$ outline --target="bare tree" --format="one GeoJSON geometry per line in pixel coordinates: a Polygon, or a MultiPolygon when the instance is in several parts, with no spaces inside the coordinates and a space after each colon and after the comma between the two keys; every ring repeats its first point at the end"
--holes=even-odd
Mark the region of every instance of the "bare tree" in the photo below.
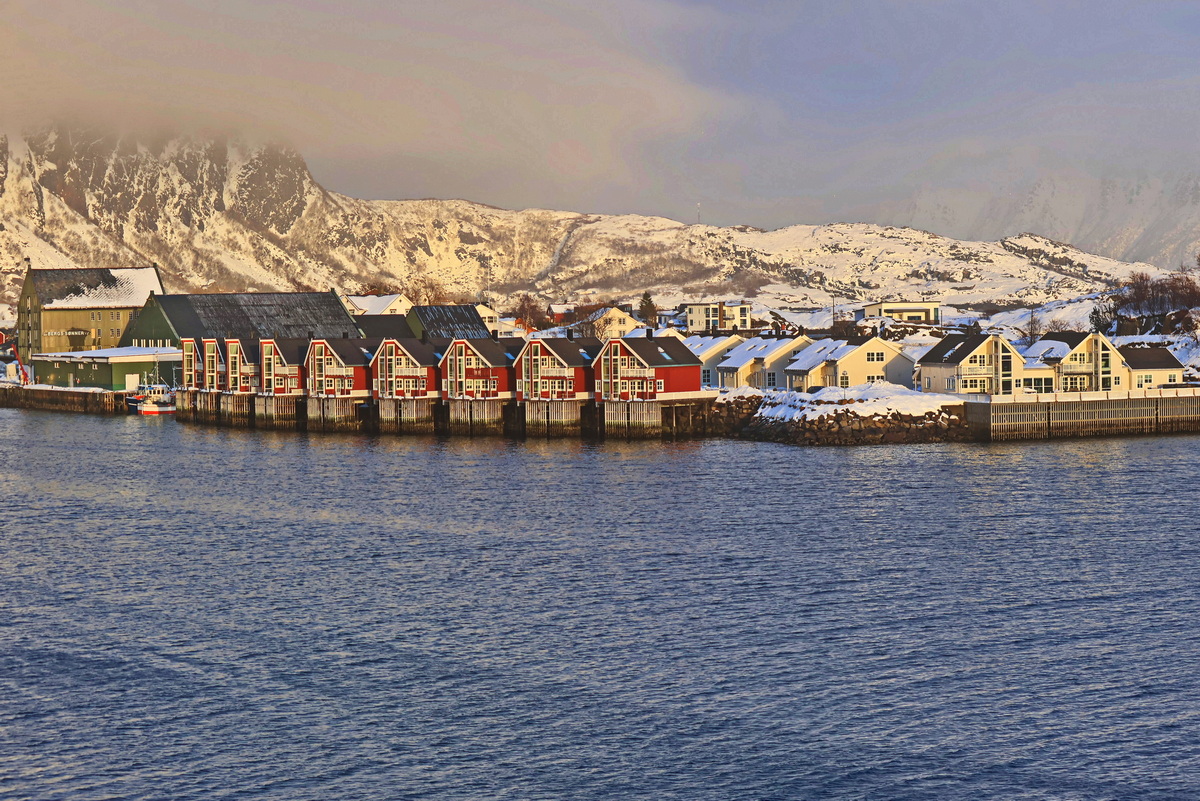
{"type": "Polygon", "coordinates": [[[1019,336],[1018,343],[1028,347],[1041,338],[1045,332],[1045,328],[1041,316],[1036,309],[1030,309],[1026,327],[1017,327],[1016,330],[1019,336]]]}

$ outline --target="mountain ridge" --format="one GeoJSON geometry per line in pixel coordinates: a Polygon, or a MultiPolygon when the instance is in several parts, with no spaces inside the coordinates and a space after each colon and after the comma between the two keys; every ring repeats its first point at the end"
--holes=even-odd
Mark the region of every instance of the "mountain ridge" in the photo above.
{"type": "Polygon", "coordinates": [[[546,299],[635,297],[648,290],[665,302],[706,295],[756,295],[769,305],[791,308],[909,296],[966,304],[1032,305],[1103,290],[1136,271],[1162,272],[1149,264],[1125,264],[1029,233],[990,242],[959,241],[917,229],[861,223],[792,226],[768,232],[748,226],[721,228],[637,215],[606,215],[541,209],[507,210],[463,200],[358,200],[320,187],[297,151],[277,143],[250,143],[236,137],[174,136],[150,140],[58,124],[18,137],[0,137],[0,317],[12,313],[27,258],[34,267],[159,265],[168,292],[338,289],[352,293],[382,288],[503,300],[514,293],[531,292],[546,299]]]}

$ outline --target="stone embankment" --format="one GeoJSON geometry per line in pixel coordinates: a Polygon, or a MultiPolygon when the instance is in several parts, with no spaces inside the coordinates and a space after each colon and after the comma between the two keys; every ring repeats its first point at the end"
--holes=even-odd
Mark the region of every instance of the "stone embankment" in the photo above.
{"type": "Polygon", "coordinates": [[[858,408],[863,401],[814,402],[813,409],[816,414],[789,419],[759,415],[751,419],[738,435],[745,439],[800,445],[827,446],[943,442],[963,442],[976,440],[968,426],[964,406],[949,406],[922,412],[893,411],[877,413],[865,413],[858,408]]]}

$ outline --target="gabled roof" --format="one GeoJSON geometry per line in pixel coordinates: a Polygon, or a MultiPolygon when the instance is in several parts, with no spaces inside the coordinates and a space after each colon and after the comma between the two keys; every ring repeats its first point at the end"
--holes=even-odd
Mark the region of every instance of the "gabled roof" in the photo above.
{"type": "Polygon", "coordinates": [[[291,366],[299,365],[304,361],[310,341],[306,338],[281,338],[264,340],[275,344],[277,353],[284,363],[291,366]]]}
{"type": "Polygon", "coordinates": [[[413,306],[408,314],[417,320],[422,330],[430,337],[457,339],[480,339],[489,337],[490,333],[474,305],[441,305],[413,306]]]}
{"type": "MultiPolygon", "coordinates": [[[[842,339],[827,339],[817,340],[798,353],[785,369],[787,373],[805,374],[830,361],[837,361],[853,353],[859,348],[876,338],[872,336],[855,336],[842,339]]],[[[901,355],[908,356],[901,351],[901,355]]]]}
{"type": "Polygon", "coordinates": [[[1161,347],[1141,347],[1126,346],[1118,348],[1118,352],[1132,370],[1172,369],[1182,371],[1183,365],[1169,349],[1161,347]]]}
{"type": "Polygon", "coordinates": [[[383,340],[379,339],[355,338],[318,338],[313,340],[312,345],[322,341],[341,361],[345,366],[366,366],[370,364],[379,346],[383,340]]]}
{"type": "Polygon", "coordinates": [[[1043,335],[1039,341],[1054,340],[1068,344],[1071,350],[1077,347],[1088,338],[1091,334],[1080,332],[1074,332],[1067,331],[1063,332],[1053,332],[1043,335]]]}
{"type": "Polygon", "coordinates": [[[427,367],[438,365],[446,346],[451,340],[437,340],[423,341],[413,337],[405,338],[389,337],[380,340],[374,351],[373,361],[378,358],[384,344],[389,341],[393,341],[419,365],[427,367]]]}
{"type": "MultiPolygon", "coordinates": [[[[499,367],[513,365],[519,353],[526,346],[526,340],[519,338],[502,338],[495,340],[490,337],[481,338],[457,338],[453,341],[465,341],[490,367],[499,367]]],[[[439,350],[444,356],[448,347],[444,346],[439,350]]]]}
{"type": "Polygon", "coordinates": [[[798,340],[803,339],[805,343],[812,341],[805,337],[786,337],[782,338],[764,337],[753,337],[733,348],[727,355],[724,360],[717,365],[717,370],[740,370],[755,360],[760,359],[764,360],[777,358],[780,354],[796,346],[798,340]]]}
{"type": "Polygon", "coordinates": [[[408,300],[401,294],[388,294],[386,295],[349,295],[345,298],[365,315],[383,315],[390,305],[400,299],[408,300]]]}
{"type": "Polygon", "coordinates": [[[305,293],[251,293],[166,295],[155,298],[179,338],[227,337],[248,340],[263,338],[339,338],[356,336],[359,330],[337,295],[331,292],[305,293]]]}
{"type": "Polygon", "coordinates": [[[402,315],[380,315],[367,313],[354,318],[355,324],[364,337],[377,338],[412,339],[417,338],[406,317],[402,315]]]}
{"type": "Polygon", "coordinates": [[[152,293],[161,295],[164,290],[156,267],[139,268],[36,269],[27,271],[26,281],[32,281],[34,290],[43,308],[48,309],[142,307],[152,293]]]}
{"type": "Polygon", "coordinates": [[[959,364],[964,361],[990,339],[992,335],[984,334],[949,334],[933,346],[920,357],[920,363],[925,365],[934,364],[959,364]]]}
{"type": "Polygon", "coordinates": [[[742,343],[745,339],[737,334],[723,335],[693,334],[683,339],[684,344],[698,356],[702,357],[716,350],[733,347],[742,343]]]}
{"type": "Polygon", "coordinates": [[[603,342],[599,339],[594,337],[575,337],[570,339],[563,337],[543,338],[528,341],[527,346],[535,341],[540,343],[551,351],[568,367],[577,367],[589,365],[595,360],[603,346],[603,342]]]}
{"type": "Polygon", "coordinates": [[[664,337],[656,338],[639,337],[619,339],[649,367],[672,366],[699,366],[702,362],[682,341],[674,337],[664,337]]]}
{"type": "Polygon", "coordinates": [[[1025,359],[1028,368],[1057,364],[1070,353],[1074,346],[1065,341],[1054,339],[1042,339],[1028,346],[1021,352],[1025,359]]]}

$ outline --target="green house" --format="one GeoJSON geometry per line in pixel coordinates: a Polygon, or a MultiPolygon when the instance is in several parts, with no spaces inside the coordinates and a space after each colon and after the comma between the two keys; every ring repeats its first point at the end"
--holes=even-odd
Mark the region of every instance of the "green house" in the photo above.
{"type": "Polygon", "coordinates": [[[87,351],[41,354],[35,354],[30,361],[35,383],[53,386],[97,388],[114,391],[126,391],[136,389],[140,384],[160,382],[175,385],[181,374],[182,352],[175,348],[128,347],[87,351]]]}

